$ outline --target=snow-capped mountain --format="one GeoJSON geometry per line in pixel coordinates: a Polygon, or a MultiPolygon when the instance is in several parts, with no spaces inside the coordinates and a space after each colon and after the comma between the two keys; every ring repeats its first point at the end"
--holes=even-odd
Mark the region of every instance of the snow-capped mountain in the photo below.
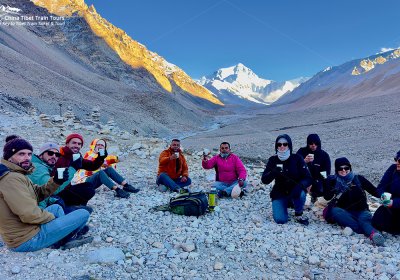
{"type": "Polygon", "coordinates": [[[291,91],[301,83],[307,80],[306,78],[301,78],[289,81],[279,82],[260,78],[252,70],[240,63],[234,66],[226,68],[222,68],[218,70],[211,75],[203,77],[198,81],[201,85],[205,87],[215,94],[217,98],[226,104],[251,105],[255,103],[266,105],[270,104],[274,102],[286,93],[291,91]]]}
{"type": "Polygon", "coordinates": [[[400,91],[399,76],[400,78],[400,48],[377,54],[347,62],[341,65],[327,68],[321,71],[305,82],[293,91],[282,96],[274,105],[279,105],[290,104],[292,109],[299,109],[312,107],[364,98],[396,93],[400,91]]]}

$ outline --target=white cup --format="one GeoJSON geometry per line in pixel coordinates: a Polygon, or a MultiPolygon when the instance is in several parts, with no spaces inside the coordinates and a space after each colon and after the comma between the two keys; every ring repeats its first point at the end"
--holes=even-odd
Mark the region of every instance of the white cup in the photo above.
{"type": "Polygon", "coordinates": [[[326,171],[322,171],[319,173],[323,176],[322,177],[326,179],[327,177],[327,172],[326,171]]]}
{"type": "Polygon", "coordinates": [[[175,152],[176,157],[179,158],[179,152],[175,152]]]}
{"type": "Polygon", "coordinates": [[[211,153],[209,149],[205,148],[204,150],[203,148],[203,155],[206,155],[207,156],[211,153]]]}
{"type": "Polygon", "coordinates": [[[391,193],[385,192],[381,195],[382,202],[383,201],[387,201],[387,202],[391,200],[391,195],[392,197],[391,193]]]}
{"type": "Polygon", "coordinates": [[[283,164],[276,164],[277,167],[283,169],[283,164]]]}
{"type": "Polygon", "coordinates": [[[308,158],[309,156],[311,160],[314,160],[314,154],[308,154],[308,158]]]}
{"type": "Polygon", "coordinates": [[[73,154],[72,159],[73,157],[73,161],[75,161],[81,157],[82,156],[78,153],[74,153],[76,154],[73,154]]]}
{"type": "Polygon", "coordinates": [[[105,149],[99,149],[98,152],[100,156],[104,156],[105,154],[105,149]]]}
{"type": "Polygon", "coordinates": [[[57,175],[58,179],[62,179],[63,177],[63,172],[64,172],[66,168],[57,168],[57,175]]]}

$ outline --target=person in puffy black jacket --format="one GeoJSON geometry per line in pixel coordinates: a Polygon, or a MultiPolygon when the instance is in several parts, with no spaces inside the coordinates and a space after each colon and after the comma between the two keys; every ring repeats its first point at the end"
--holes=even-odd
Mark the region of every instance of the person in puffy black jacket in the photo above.
{"type": "Polygon", "coordinates": [[[311,202],[314,203],[317,199],[319,197],[323,195],[323,182],[331,173],[331,162],[329,154],[323,150],[322,150],[320,137],[316,134],[309,134],[307,138],[307,146],[300,148],[296,153],[301,156],[304,160],[307,165],[313,179],[311,188],[310,192],[311,198],[311,202]]]}
{"type": "Polygon", "coordinates": [[[377,210],[374,214],[372,221],[373,226],[379,230],[387,232],[396,235],[400,234],[400,166],[400,152],[399,150],[395,156],[395,164],[392,164],[387,170],[383,176],[377,188],[378,195],[381,196],[385,192],[391,193],[392,197],[387,201],[381,201],[382,204],[377,210]]]}
{"type": "Polygon", "coordinates": [[[293,203],[295,212],[296,220],[304,225],[308,225],[308,219],[302,216],[306,197],[306,189],[310,187],[312,180],[310,173],[303,159],[298,155],[292,153],[292,143],[291,138],[286,134],[278,136],[275,142],[275,155],[269,158],[261,179],[262,183],[268,184],[275,180],[275,182],[270,193],[270,196],[272,200],[272,209],[274,221],[279,224],[285,224],[288,220],[288,206],[293,203]]]}
{"type": "Polygon", "coordinates": [[[380,246],[384,245],[384,238],[371,224],[372,217],[367,202],[366,191],[375,197],[378,197],[377,188],[362,175],[355,175],[352,170],[352,166],[347,158],[342,157],[335,160],[335,174],[328,177],[324,186],[324,199],[330,200],[329,205],[324,211],[324,216],[325,220],[331,223],[336,223],[343,227],[350,227],[354,232],[368,236],[376,245],[380,246]]]}

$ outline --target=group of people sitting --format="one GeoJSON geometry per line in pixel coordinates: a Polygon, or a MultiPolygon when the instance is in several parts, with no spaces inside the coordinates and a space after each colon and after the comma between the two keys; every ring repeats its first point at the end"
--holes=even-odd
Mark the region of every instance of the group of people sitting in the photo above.
{"type": "Polygon", "coordinates": [[[291,139],[287,134],[277,136],[275,144],[275,154],[269,158],[261,179],[262,183],[268,184],[275,180],[270,194],[272,202],[272,210],[273,218],[276,223],[283,224],[289,220],[288,208],[293,206],[296,221],[307,226],[309,222],[303,213],[307,192],[312,196],[311,202],[315,202],[318,197],[322,196],[329,201],[328,206],[323,211],[323,216],[328,223],[335,223],[343,227],[348,227],[357,233],[366,235],[378,246],[384,246],[384,238],[380,231],[384,231],[393,234],[400,234],[400,151],[396,153],[394,159],[395,163],[388,168],[377,187],[361,175],[354,173],[350,161],[345,157],[337,158],[334,163],[335,171],[331,176],[331,164],[329,155],[321,147],[321,140],[317,134],[310,134],[307,138],[307,146],[301,148],[294,154],[291,139]],[[373,215],[369,210],[366,192],[375,197],[380,199],[381,205],[373,215]]]}
{"type": "Polygon", "coordinates": [[[90,145],[90,149],[83,157],[80,152],[84,142],[81,134],[73,133],[66,137],[65,146],[60,147],[56,142],[45,143],[41,146],[37,155],[33,154],[33,147],[29,142],[16,135],[7,136],[0,167],[0,233],[3,240],[11,250],[18,252],[35,251],[47,247],[68,249],[90,243],[94,238],[84,235],[90,230],[86,224],[93,209],[86,204],[95,194],[95,190],[103,184],[107,186],[110,190],[114,190],[117,197],[128,198],[131,193],[136,193],[140,190],[133,187],[115,170],[115,165],[118,161],[118,157],[108,154],[106,141],[102,139],[94,139],[90,145]]]}
{"type": "MultiPolygon", "coordinates": [[[[108,155],[106,141],[102,139],[93,139],[89,150],[83,157],[80,152],[83,145],[83,137],[75,132],[66,137],[65,146],[60,147],[54,142],[43,143],[37,155],[33,155],[32,145],[26,140],[14,135],[7,136],[0,165],[0,235],[10,249],[17,252],[35,251],[47,247],[67,249],[91,242],[93,238],[85,235],[90,230],[86,224],[93,209],[86,204],[95,194],[95,190],[103,184],[115,192],[115,197],[126,198],[140,190],[130,185],[127,180],[114,169],[119,157],[108,155]]],[[[400,233],[399,215],[400,203],[400,150],[395,157],[395,162],[386,172],[377,188],[363,176],[355,174],[348,159],[343,157],[335,160],[335,174],[331,176],[331,163],[329,155],[321,149],[321,140],[317,134],[310,134],[307,138],[307,146],[301,148],[294,155],[291,138],[284,134],[277,137],[275,144],[275,154],[269,158],[261,179],[264,184],[274,183],[270,193],[274,221],[280,224],[287,223],[289,219],[288,208],[293,207],[296,221],[307,226],[310,221],[303,215],[307,192],[311,195],[313,203],[321,196],[330,201],[323,214],[327,222],[350,228],[355,232],[367,235],[377,245],[384,245],[384,239],[380,231],[396,234],[400,233]],[[373,216],[369,210],[365,191],[376,197],[391,193],[391,198],[382,200],[382,204],[373,216]]],[[[232,152],[229,142],[221,142],[218,154],[210,157],[208,152],[203,152],[202,165],[203,169],[214,169],[216,178],[212,186],[216,188],[218,197],[242,197],[247,191],[247,171],[239,157],[232,152]]],[[[156,183],[162,191],[186,192],[191,184],[187,163],[180,147],[180,139],[173,139],[169,147],[160,154],[156,183]]]]}

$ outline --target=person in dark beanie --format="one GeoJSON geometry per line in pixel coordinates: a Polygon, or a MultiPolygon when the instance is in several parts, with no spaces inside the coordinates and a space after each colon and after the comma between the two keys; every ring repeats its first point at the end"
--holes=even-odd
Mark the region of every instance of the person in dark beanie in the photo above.
{"type": "Polygon", "coordinates": [[[309,223],[307,218],[303,216],[303,211],[306,198],[306,191],[310,186],[312,182],[312,178],[302,157],[292,153],[292,143],[291,138],[286,134],[277,136],[275,143],[275,154],[269,158],[261,179],[262,183],[268,184],[275,180],[275,183],[270,193],[270,196],[272,200],[272,211],[274,221],[279,224],[283,224],[288,222],[288,208],[292,203],[294,206],[296,221],[304,225],[308,225],[309,223]]]}
{"type": "Polygon", "coordinates": [[[350,227],[355,233],[367,235],[376,246],[384,246],[384,238],[371,224],[372,217],[367,202],[366,191],[375,197],[378,197],[377,188],[362,175],[356,175],[352,170],[352,166],[347,158],[342,157],[335,160],[335,175],[329,176],[325,182],[324,189],[324,198],[330,201],[328,205],[324,210],[324,217],[327,222],[332,223],[336,223],[343,227],[350,227]]]}
{"type": "Polygon", "coordinates": [[[376,211],[373,216],[372,221],[372,225],[379,230],[393,234],[398,235],[400,234],[400,165],[400,151],[398,151],[394,157],[395,164],[393,164],[387,169],[378,185],[377,190],[378,194],[381,198],[381,205],[376,211]],[[388,194],[392,195],[389,199],[388,194]]]}
{"type": "Polygon", "coordinates": [[[50,195],[68,178],[68,170],[65,170],[62,177],[51,178],[47,183],[42,186],[34,185],[26,175],[30,174],[34,170],[31,162],[32,152],[32,145],[27,141],[19,137],[7,137],[7,141],[3,149],[3,158],[0,165],[0,232],[2,239],[12,251],[21,252],[34,251],[51,246],[55,244],[69,248],[75,247],[92,241],[93,238],[84,237],[80,234],[82,229],[88,221],[89,213],[84,210],[77,211],[66,216],[59,205],[54,205],[43,210],[38,207],[38,202],[50,195]]]}
{"type": "Polygon", "coordinates": [[[99,155],[96,159],[92,160],[83,159],[80,151],[84,143],[82,135],[76,133],[72,133],[66,137],[66,145],[60,148],[60,157],[56,163],[51,175],[54,176],[56,169],[61,167],[69,169],[69,179],[61,185],[58,190],[58,196],[61,197],[67,207],[72,207],[76,206],[80,209],[83,205],[88,211],[92,211],[91,207],[86,206],[88,201],[95,195],[95,189],[92,183],[88,182],[85,182],[71,186],[71,182],[77,170],[82,169],[92,171],[99,169],[107,156],[107,152],[106,149],[104,155],[99,155]],[[73,159],[74,153],[77,157],[77,159],[73,159]]]}
{"type": "Polygon", "coordinates": [[[307,165],[313,179],[311,188],[309,192],[311,196],[311,202],[314,203],[317,199],[323,195],[323,181],[330,175],[331,171],[331,162],[329,154],[323,150],[322,150],[320,137],[316,134],[309,134],[307,138],[307,144],[305,147],[301,147],[297,152],[304,160],[307,165]]]}

